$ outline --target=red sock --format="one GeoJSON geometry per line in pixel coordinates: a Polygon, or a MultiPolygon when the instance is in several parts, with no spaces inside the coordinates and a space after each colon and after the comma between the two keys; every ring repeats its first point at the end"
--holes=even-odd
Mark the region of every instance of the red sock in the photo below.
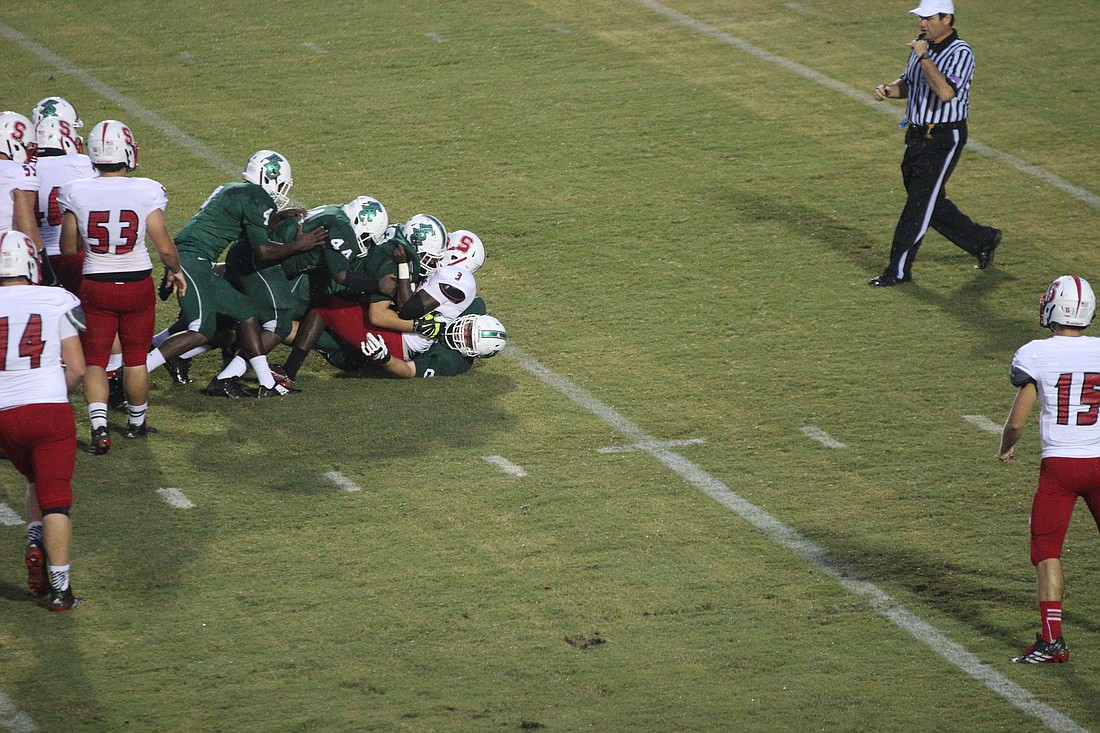
{"type": "Polygon", "coordinates": [[[1061,626],[1062,618],[1062,602],[1040,602],[1039,607],[1041,619],[1043,641],[1051,642],[1062,636],[1062,630],[1061,626]]]}

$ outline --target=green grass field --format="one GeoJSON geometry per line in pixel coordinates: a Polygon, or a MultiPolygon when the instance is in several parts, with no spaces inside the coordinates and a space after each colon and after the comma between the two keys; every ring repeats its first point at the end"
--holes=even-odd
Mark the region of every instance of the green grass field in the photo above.
{"type": "MultiPolygon", "coordinates": [[[[910,286],[877,290],[864,283],[883,268],[902,201],[900,103],[870,103],[873,86],[897,78],[916,27],[911,2],[560,0],[267,3],[27,3],[0,7],[0,105],[27,113],[39,98],[58,93],[76,104],[87,126],[107,117],[127,121],[142,144],[140,173],[166,185],[173,232],[260,147],[281,151],[293,163],[295,199],[309,206],[375,195],[398,221],[423,211],[481,235],[490,253],[478,287],[515,347],[460,378],[416,382],[347,377],[312,355],[292,399],[233,403],[197,394],[218,368],[217,356],[196,359],[191,387],[156,373],[150,416],[160,435],[77,460],[73,584],[87,602],[71,614],[50,615],[25,592],[22,526],[0,527],[0,731],[895,731],[1100,730],[1100,539],[1081,505],[1066,543],[1068,666],[1032,668],[1010,665],[1038,628],[1026,524],[1038,468],[1038,431],[1029,428],[1012,465],[996,462],[997,438],[963,416],[1001,423],[1015,393],[1007,377],[1013,350],[1039,336],[1036,302],[1053,277],[1072,272],[1100,282],[1095,255],[1100,209],[1097,129],[1100,5],[1089,0],[1040,0],[1012,10],[991,0],[959,0],[958,29],[978,55],[968,149],[948,188],[963,211],[1006,232],[992,271],[933,233],[926,238],[910,286]],[[999,694],[849,590],[861,578],[979,661],[999,694]],[[828,554],[809,561],[699,489],[729,490],[828,554]],[[195,507],[176,510],[156,493],[176,487],[195,507]],[[350,493],[325,476],[334,471],[361,489],[350,493]],[[844,446],[832,448],[806,435],[812,427],[844,446]],[[515,477],[485,457],[523,468],[515,477]]],[[[22,513],[22,481],[0,466],[0,501],[22,513]]],[[[74,395],[80,441],[88,440],[81,394],[74,395]]]]}

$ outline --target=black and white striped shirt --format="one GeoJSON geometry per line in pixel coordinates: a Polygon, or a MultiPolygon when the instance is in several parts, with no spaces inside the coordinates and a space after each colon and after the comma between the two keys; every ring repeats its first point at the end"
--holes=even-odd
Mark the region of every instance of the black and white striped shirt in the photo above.
{"type": "Polygon", "coordinates": [[[922,126],[933,124],[961,122],[967,118],[969,107],[969,93],[975,62],[972,50],[968,44],[958,38],[957,31],[940,43],[929,46],[929,54],[933,62],[956,92],[955,97],[948,102],[942,102],[925,80],[915,53],[911,53],[906,69],[902,77],[909,85],[906,109],[906,118],[910,124],[922,126]]]}

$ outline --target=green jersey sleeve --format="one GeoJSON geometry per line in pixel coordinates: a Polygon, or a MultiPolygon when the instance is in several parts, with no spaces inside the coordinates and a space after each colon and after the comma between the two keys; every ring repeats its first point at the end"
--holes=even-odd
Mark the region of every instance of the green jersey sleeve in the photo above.
{"type": "Polygon", "coordinates": [[[464,357],[456,351],[446,346],[442,342],[437,342],[426,351],[415,357],[412,361],[416,369],[416,377],[423,378],[438,376],[457,376],[469,371],[473,363],[473,358],[464,357]]]}

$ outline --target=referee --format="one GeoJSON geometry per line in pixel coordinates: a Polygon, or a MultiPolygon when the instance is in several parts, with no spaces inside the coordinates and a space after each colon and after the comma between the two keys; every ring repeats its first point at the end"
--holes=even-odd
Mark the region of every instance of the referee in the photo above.
{"type": "Polygon", "coordinates": [[[894,82],[880,85],[875,90],[875,100],[906,99],[906,147],[901,168],[907,199],[894,233],[889,264],[883,273],[868,282],[875,287],[892,286],[912,280],[912,267],[922,240],[930,226],[950,241],[976,258],[978,270],[992,266],[995,251],[1002,238],[1001,230],[976,223],[964,214],[946,197],[945,186],[966,144],[969,95],[975,60],[970,46],[960,39],[954,28],[955,17],[952,0],[921,0],[920,6],[909,12],[920,17],[920,36],[906,45],[912,49],[904,74],[894,82]]]}

